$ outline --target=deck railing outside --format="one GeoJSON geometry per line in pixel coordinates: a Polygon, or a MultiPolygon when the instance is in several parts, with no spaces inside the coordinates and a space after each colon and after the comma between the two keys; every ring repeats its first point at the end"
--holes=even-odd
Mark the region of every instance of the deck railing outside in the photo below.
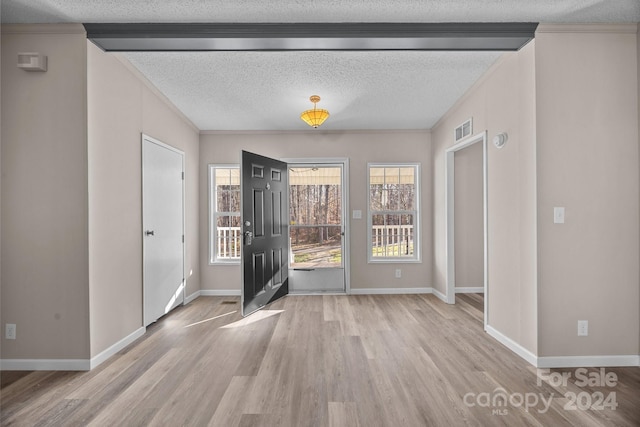
{"type": "Polygon", "coordinates": [[[241,243],[241,227],[217,227],[217,258],[222,259],[240,259],[241,243]]]}
{"type": "MultiPolygon", "coordinates": [[[[413,225],[388,225],[384,226],[372,226],[372,242],[373,256],[406,256],[412,254],[413,248],[413,225]]],[[[242,236],[240,227],[217,227],[217,258],[222,259],[239,259],[242,244],[241,240],[242,236]]]]}
{"type": "Polygon", "coordinates": [[[374,225],[372,228],[372,249],[374,257],[403,256],[413,255],[413,225],[374,225]]]}

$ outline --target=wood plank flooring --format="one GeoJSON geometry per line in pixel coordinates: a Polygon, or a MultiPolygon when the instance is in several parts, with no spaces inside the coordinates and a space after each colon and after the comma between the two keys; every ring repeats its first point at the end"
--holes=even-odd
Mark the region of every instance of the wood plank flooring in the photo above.
{"type": "MultiPolygon", "coordinates": [[[[8,426],[308,426],[530,426],[640,426],[640,368],[606,368],[619,378],[615,387],[578,387],[573,376],[566,385],[537,381],[536,370],[485,333],[482,327],[482,295],[459,295],[455,306],[446,305],[432,295],[328,296],[289,296],[272,304],[264,310],[244,319],[239,314],[239,298],[202,297],[176,310],[150,327],[142,338],[91,372],[1,372],[0,424],[8,426]],[[586,399],[598,401],[599,393],[615,393],[617,408],[587,409],[586,399]],[[579,396],[576,409],[571,411],[571,394],[579,396]],[[533,402],[536,397],[538,404],[526,408],[525,401],[533,402]],[[540,399],[551,402],[548,410],[540,399]]],[[[553,370],[558,376],[563,372],[575,375],[575,369],[553,370]]]]}

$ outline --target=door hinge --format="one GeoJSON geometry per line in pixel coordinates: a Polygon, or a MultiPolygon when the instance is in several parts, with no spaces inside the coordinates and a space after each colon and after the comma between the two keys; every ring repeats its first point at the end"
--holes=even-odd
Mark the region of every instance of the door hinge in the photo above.
{"type": "Polygon", "coordinates": [[[185,237],[186,236],[182,235],[182,243],[186,242],[185,241],[185,237]]]}
{"type": "Polygon", "coordinates": [[[184,180],[184,172],[181,172],[181,179],[184,180]]]}

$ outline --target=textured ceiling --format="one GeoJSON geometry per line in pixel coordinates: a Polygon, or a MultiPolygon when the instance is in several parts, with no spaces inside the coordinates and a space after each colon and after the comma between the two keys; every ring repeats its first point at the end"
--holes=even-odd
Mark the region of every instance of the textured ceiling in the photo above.
{"type": "Polygon", "coordinates": [[[317,108],[329,109],[331,117],[322,125],[322,129],[417,129],[430,127],[501,54],[493,52],[472,53],[434,52],[215,52],[211,53],[126,53],[126,57],[175,103],[200,129],[257,130],[272,129],[289,130],[306,129],[307,125],[297,117],[302,111],[313,107],[309,95],[316,94],[322,96],[317,108]]]}
{"type": "Polygon", "coordinates": [[[503,22],[507,21],[532,22],[636,22],[640,13],[640,2],[636,0],[328,0],[320,1],[298,0],[118,0],[3,0],[2,22],[243,22],[503,22]]]}
{"type": "MultiPolygon", "coordinates": [[[[199,53],[125,53],[125,57],[170,99],[200,130],[305,130],[310,128],[299,119],[300,111],[313,107],[307,97],[316,93],[323,98],[317,107],[328,109],[332,115],[321,129],[429,129],[489,67],[501,54],[493,52],[203,52],[199,53]]],[[[108,22],[506,22],[640,22],[640,0],[635,0],[354,0],[327,0],[320,2],[293,0],[246,0],[240,1],[206,0],[2,0],[0,14],[3,23],[108,22]]]]}

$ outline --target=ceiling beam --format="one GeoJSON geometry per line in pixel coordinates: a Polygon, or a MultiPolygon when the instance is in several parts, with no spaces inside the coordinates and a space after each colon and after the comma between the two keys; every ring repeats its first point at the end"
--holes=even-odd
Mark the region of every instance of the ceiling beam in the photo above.
{"type": "Polygon", "coordinates": [[[140,51],[381,51],[390,50],[413,51],[516,51],[534,38],[537,23],[216,23],[85,23],[87,38],[105,51],[123,52],[140,51]]]}

